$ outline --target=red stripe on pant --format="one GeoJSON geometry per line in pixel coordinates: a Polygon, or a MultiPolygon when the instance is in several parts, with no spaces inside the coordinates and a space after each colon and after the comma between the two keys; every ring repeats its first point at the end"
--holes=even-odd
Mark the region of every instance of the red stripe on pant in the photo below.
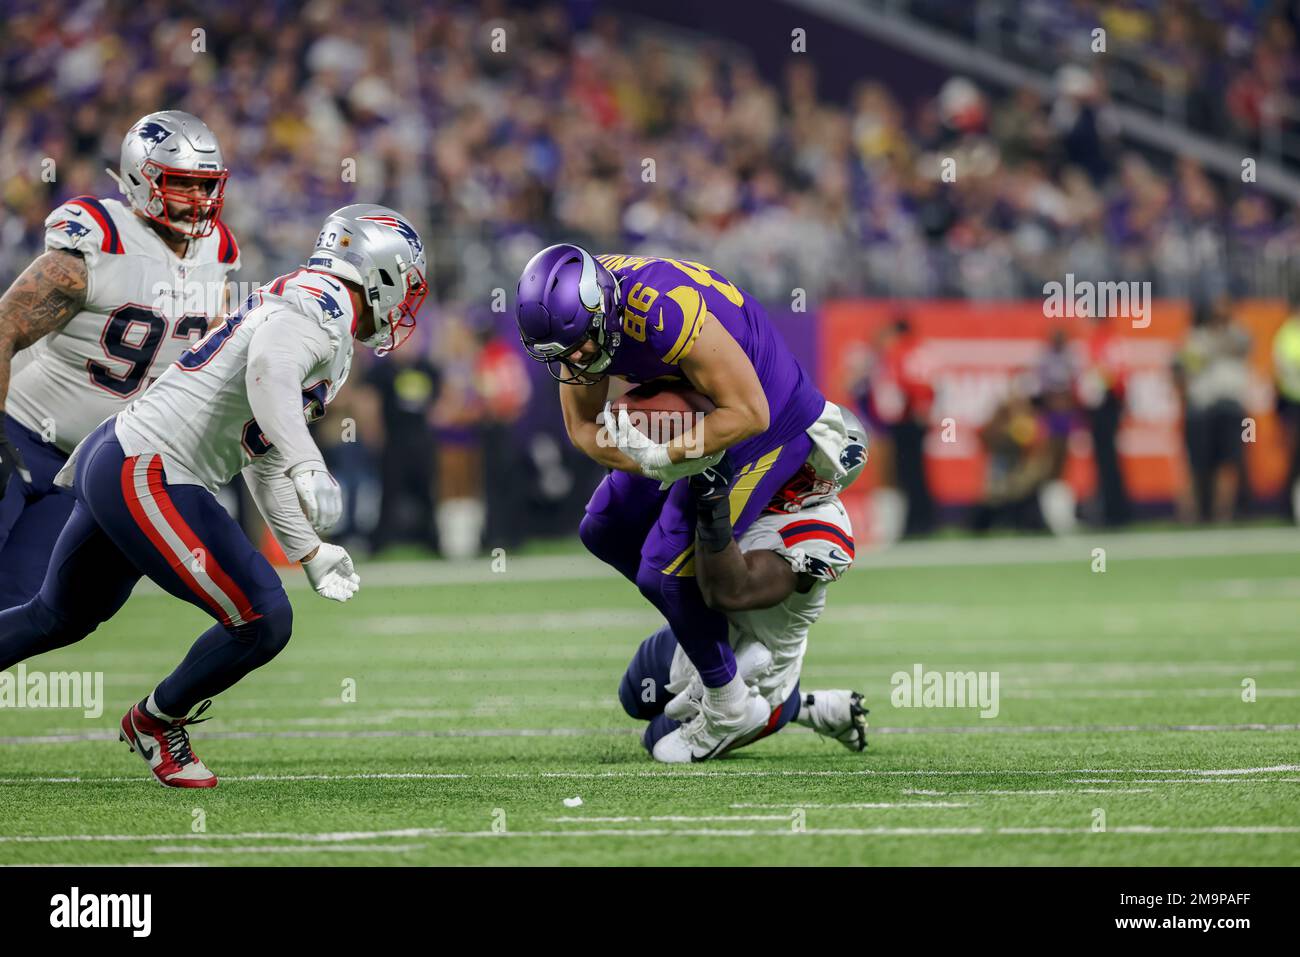
{"type": "MultiPolygon", "coordinates": [[[[234,606],[243,623],[262,617],[252,611],[251,604],[240,588],[220,567],[211,553],[184,520],[169,497],[163,479],[163,466],[160,458],[156,457],[147,467],[147,482],[150,497],[157,506],[163,519],[192,555],[202,554],[208,576],[234,606]]],[[[232,626],[234,622],[222,606],[203,589],[185,562],[179,558],[151,522],[136,491],[134,473],[139,456],[124,459],[121,477],[124,497],[134,520],[156,549],[169,563],[178,576],[211,610],[223,625],[232,626]]]]}

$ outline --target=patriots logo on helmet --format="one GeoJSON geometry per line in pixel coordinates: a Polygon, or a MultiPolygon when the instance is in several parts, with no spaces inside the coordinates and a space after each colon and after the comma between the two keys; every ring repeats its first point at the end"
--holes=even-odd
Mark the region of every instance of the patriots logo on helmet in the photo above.
{"type": "Polygon", "coordinates": [[[338,319],[343,318],[344,312],[332,295],[323,290],[305,285],[300,287],[314,297],[320,306],[324,314],[331,319],[338,319]]]}
{"type": "Polygon", "coordinates": [[[157,122],[147,122],[136,128],[135,133],[151,147],[157,146],[171,136],[173,133],[157,122]]]}
{"type": "Polygon", "coordinates": [[[65,232],[68,236],[75,239],[87,234],[91,231],[87,226],[72,220],[61,220],[53,224],[49,227],[55,229],[60,229],[65,232]]]}
{"type": "Polygon", "coordinates": [[[854,442],[843,449],[840,456],[840,464],[847,472],[866,463],[867,454],[866,446],[860,443],[854,442]]]}
{"type": "Polygon", "coordinates": [[[358,217],[360,221],[374,222],[392,229],[400,234],[407,242],[411,249],[414,256],[419,256],[423,250],[423,244],[413,227],[404,221],[393,216],[384,215],[358,217]]]}

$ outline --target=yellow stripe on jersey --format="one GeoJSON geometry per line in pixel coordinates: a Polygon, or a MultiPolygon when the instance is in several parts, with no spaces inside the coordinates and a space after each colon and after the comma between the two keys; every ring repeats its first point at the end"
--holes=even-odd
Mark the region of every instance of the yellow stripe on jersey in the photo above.
{"type": "Polygon", "coordinates": [[[683,314],[683,325],[678,337],[672,348],[663,357],[662,361],[668,364],[676,364],[690,352],[708,314],[705,304],[698,290],[690,286],[679,286],[666,293],[668,297],[678,304],[683,314]]]}
{"type": "Polygon", "coordinates": [[[679,571],[679,567],[684,567],[682,563],[689,558],[687,563],[693,568],[693,555],[695,546],[693,541],[661,571],[663,575],[682,575],[684,571],[679,571]]]}
{"type": "MultiPolygon", "coordinates": [[[[779,447],[754,462],[747,464],[740,470],[736,483],[729,496],[730,514],[733,525],[739,519],[758,484],[775,464],[783,447],[779,447]]],[[[693,577],[695,573],[695,545],[693,541],[667,565],[661,570],[661,574],[679,577],[693,577]]]]}
{"type": "Polygon", "coordinates": [[[743,469],[729,496],[730,516],[733,525],[737,522],[759,482],[774,465],[784,446],[775,449],[743,469]]]}

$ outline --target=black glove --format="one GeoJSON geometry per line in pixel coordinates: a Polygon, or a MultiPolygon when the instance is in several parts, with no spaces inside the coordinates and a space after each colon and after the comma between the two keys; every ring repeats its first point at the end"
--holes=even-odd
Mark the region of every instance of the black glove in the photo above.
{"type": "Polygon", "coordinates": [[[0,500],[4,497],[11,475],[17,472],[24,481],[30,481],[30,475],[25,466],[21,455],[17,448],[9,441],[5,433],[3,419],[0,417],[0,500]]]}
{"type": "Polygon", "coordinates": [[[730,518],[730,492],[734,479],[734,469],[729,455],[725,453],[718,463],[689,477],[690,492],[697,509],[697,536],[711,552],[723,551],[732,539],[732,528],[730,518]]]}

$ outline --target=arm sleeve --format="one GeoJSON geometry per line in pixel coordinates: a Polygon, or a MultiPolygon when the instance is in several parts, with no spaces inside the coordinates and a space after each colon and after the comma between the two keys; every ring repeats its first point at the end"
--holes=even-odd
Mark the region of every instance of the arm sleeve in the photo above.
{"type": "Polygon", "coordinates": [[[300,507],[292,481],[287,478],[283,460],[278,449],[272,449],[270,453],[256,460],[243,470],[244,479],[261,513],[288,559],[297,562],[320,545],[321,541],[306,519],[300,507]]]}
{"type": "Polygon", "coordinates": [[[334,347],[327,332],[316,323],[288,312],[281,312],[271,317],[254,332],[250,345],[245,381],[249,404],[263,435],[279,453],[285,473],[303,463],[314,462],[323,463],[322,456],[310,435],[303,411],[302,385],[311,370],[329,358],[334,347]]]}

